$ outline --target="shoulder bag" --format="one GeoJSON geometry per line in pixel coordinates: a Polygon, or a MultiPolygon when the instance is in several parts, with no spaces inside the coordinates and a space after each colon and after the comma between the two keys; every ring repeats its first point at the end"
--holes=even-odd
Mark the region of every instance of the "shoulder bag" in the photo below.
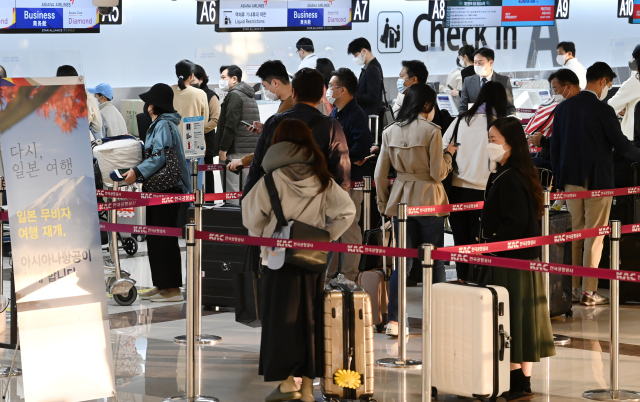
{"type": "MultiPolygon", "coordinates": [[[[287,221],[283,213],[281,204],[275,183],[273,179],[273,173],[270,173],[265,176],[265,182],[269,195],[272,207],[277,220],[277,224],[274,233],[272,237],[286,240],[315,241],[330,242],[330,235],[328,231],[304,223],[296,220],[287,221]]],[[[327,267],[327,251],[286,248],[287,249],[275,248],[269,248],[269,252],[268,267],[275,270],[280,269],[285,263],[291,265],[313,272],[321,273],[326,271],[327,267]]]]}
{"type": "MultiPolygon", "coordinates": [[[[384,100],[382,109],[380,112],[382,119],[382,127],[387,127],[395,122],[395,116],[392,107],[387,99],[386,91],[384,83],[384,77],[381,70],[375,66],[375,68],[379,71],[381,76],[382,92],[383,98],[384,100]]],[[[372,133],[374,136],[374,138],[378,138],[376,133],[372,133]]]]}
{"type": "MultiPolygon", "coordinates": [[[[165,165],[148,178],[145,178],[144,183],[145,190],[152,192],[162,192],[170,189],[179,186],[181,182],[181,175],[180,166],[174,146],[167,146],[153,154],[153,140],[149,149],[145,149],[145,159],[155,156],[160,156],[163,152],[165,156],[165,165]]],[[[174,136],[174,132],[170,122],[169,124],[168,122],[172,137],[174,136]]]]}
{"type": "MultiPolygon", "coordinates": [[[[452,188],[452,184],[453,176],[454,172],[457,171],[457,161],[456,163],[457,151],[452,157],[452,170],[442,182],[446,193],[449,197],[452,188]]],[[[464,116],[459,116],[455,126],[454,130],[450,144],[455,144],[457,141],[458,134],[460,122],[463,120],[464,116]]]]}

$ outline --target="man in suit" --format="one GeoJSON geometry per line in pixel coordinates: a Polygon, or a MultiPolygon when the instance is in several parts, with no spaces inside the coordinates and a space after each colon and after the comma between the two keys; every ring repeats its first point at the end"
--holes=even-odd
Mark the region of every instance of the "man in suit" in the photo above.
{"type": "Polygon", "coordinates": [[[492,69],[494,62],[495,54],[493,50],[488,48],[482,48],[474,51],[474,68],[476,75],[468,77],[464,80],[462,91],[460,92],[461,100],[459,110],[460,113],[465,112],[469,109],[469,104],[474,103],[479,93],[481,88],[486,82],[493,81],[499,82],[505,87],[507,95],[508,106],[507,110],[509,114],[514,114],[516,110],[513,99],[512,88],[509,77],[497,73],[492,69]]]}
{"type": "Polygon", "coordinates": [[[382,96],[382,85],[383,75],[381,65],[372,53],[370,42],[365,38],[357,38],[350,43],[348,47],[348,54],[353,56],[353,61],[357,66],[362,68],[359,78],[357,90],[355,94],[355,98],[360,106],[368,116],[373,115],[379,116],[383,105],[382,96]]]}
{"type": "MultiPolygon", "coordinates": [[[[634,161],[640,161],[640,149],[633,145],[623,133],[613,108],[603,102],[616,75],[608,64],[598,61],[588,69],[586,74],[587,84],[583,91],[558,105],[554,116],[553,133],[551,137],[551,160],[557,188],[568,192],[609,189],[614,188],[614,173],[613,150],[634,161]]],[[[572,231],[594,228],[607,225],[613,197],[594,198],[567,200],[567,207],[572,216],[572,231]]],[[[597,268],[600,262],[603,246],[603,236],[572,242],[572,251],[573,265],[597,268]]],[[[582,278],[582,293],[580,289],[580,277],[573,276],[573,300],[588,306],[608,304],[609,300],[597,292],[598,278],[582,278]]]]}

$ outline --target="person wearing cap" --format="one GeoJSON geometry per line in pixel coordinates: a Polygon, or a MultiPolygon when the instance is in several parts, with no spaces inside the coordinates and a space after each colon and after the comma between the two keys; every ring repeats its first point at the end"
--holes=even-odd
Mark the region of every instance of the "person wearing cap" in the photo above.
{"type": "Polygon", "coordinates": [[[297,71],[299,71],[304,68],[310,68],[315,69],[317,60],[318,60],[317,55],[314,54],[315,49],[312,40],[308,38],[301,38],[296,45],[297,53],[301,60],[300,64],[297,71]]]}
{"type": "Polygon", "coordinates": [[[633,142],[634,134],[635,107],[640,99],[640,82],[638,79],[638,60],[640,60],[640,45],[637,45],[632,53],[632,58],[629,62],[629,67],[631,70],[631,77],[625,81],[614,96],[607,102],[615,111],[618,115],[622,116],[621,128],[626,137],[633,142]]]}
{"type": "MultiPolygon", "coordinates": [[[[179,166],[179,180],[176,186],[162,191],[162,193],[170,193],[183,194],[190,192],[189,170],[185,157],[182,139],[179,128],[182,117],[174,108],[174,92],[171,87],[165,84],[160,83],[155,85],[147,92],[140,95],[140,99],[145,102],[143,110],[153,121],[147,133],[144,153],[146,157],[140,165],[132,168],[123,175],[125,183],[131,184],[138,180],[149,179],[166,165],[166,153],[169,148],[173,149],[179,166]]],[[[172,237],[147,235],[148,256],[154,288],[143,295],[141,299],[156,302],[182,302],[183,298],[180,288],[182,284],[182,264],[178,238],[172,237]]],[[[177,219],[181,204],[174,203],[147,207],[146,223],[151,226],[168,227],[178,227],[177,219]]]]}
{"type": "Polygon", "coordinates": [[[98,102],[100,113],[102,117],[105,134],[106,137],[112,137],[127,134],[127,129],[125,121],[118,109],[113,104],[113,88],[108,84],[102,83],[93,88],[89,88],[88,92],[94,95],[98,102]]]}

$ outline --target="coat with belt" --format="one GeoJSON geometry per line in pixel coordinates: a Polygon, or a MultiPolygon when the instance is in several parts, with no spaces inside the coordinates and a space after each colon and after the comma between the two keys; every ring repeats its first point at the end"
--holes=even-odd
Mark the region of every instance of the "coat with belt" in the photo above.
{"type": "Polygon", "coordinates": [[[607,103],[613,108],[616,113],[620,113],[623,109],[627,109],[621,123],[621,127],[624,135],[630,140],[634,140],[635,107],[640,100],[640,82],[634,73],[628,80],[624,82],[617,92],[607,103]]]}
{"type": "MultiPolygon", "coordinates": [[[[479,95],[481,87],[481,77],[478,75],[473,75],[464,79],[462,91],[460,93],[461,98],[459,110],[460,113],[467,111],[470,103],[475,103],[478,95],[479,95]]],[[[513,95],[512,86],[508,76],[501,75],[494,71],[491,77],[491,81],[498,82],[504,86],[506,91],[508,105],[507,112],[508,114],[512,114],[516,112],[513,95]]]]}
{"type": "Polygon", "coordinates": [[[614,189],[614,173],[613,150],[632,161],[640,161],[640,149],[634,146],[623,133],[613,108],[605,103],[599,100],[597,95],[591,91],[583,91],[558,105],[554,116],[553,131],[551,138],[551,162],[554,174],[554,179],[557,188],[564,189],[566,185],[585,187],[591,190],[614,189]]]}
{"type": "MultiPolygon", "coordinates": [[[[442,183],[452,169],[452,156],[443,152],[441,128],[420,115],[417,119],[403,126],[398,123],[391,125],[383,132],[381,149],[374,175],[378,199],[378,210],[388,216],[397,216],[397,203],[406,203],[409,207],[422,206],[443,205],[449,202],[442,183]],[[388,173],[392,166],[397,170],[397,177],[389,193],[388,187],[388,173]]],[[[449,213],[439,213],[435,216],[447,216],[449,213]]]]}
{"type": "Polygon", "coordinates": [[[251,124],[255,121],[260,121],[259,109],[256,100],[254,99],[255,91],[251,86],[244,82],[240,82],[230,90],[224,99],[221,108],[217,131],[216,135],[220,143],[220,150],[214,150],[214,155],[223,150],[229,154],[248,154],[254,151],[258,138],[255,134],[251,133],[248,129],[241,121],[247,122],[251,124]]]}
{"type": "MultiPolygon", "coordinates": [[[[266,173],[273,173],[274,183],[278,192],[283,212],[287,221],[294,219],[299,221],[328,231],[332,241],[336,240],[344,233],[354,220],[355,214],[355,206],[348,193],[338,186],[336,182],[332,180],[330,186],[323,192],[318,194],[320,183],[308,164],[313,160],[304,157],[304,152],[292,153],[293,145],[289,142],[280,142],[270,147],[265,156],[263,163],[266,173]]],[[[252,236],[272,237],[277,224],[277,219],[273,210],[267,188],[263,176],[245,197],[242,210],[243,218],[243,224],[252,236]]],[[[263,265],[267,265],[269,255],[266,247],[262,247],[262,256],[263,265]]]]}

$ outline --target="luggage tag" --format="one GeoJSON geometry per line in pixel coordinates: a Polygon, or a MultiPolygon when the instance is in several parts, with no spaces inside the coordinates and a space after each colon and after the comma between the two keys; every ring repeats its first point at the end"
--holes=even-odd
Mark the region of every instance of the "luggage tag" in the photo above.
{"type": "MultiPolygon", "coordinates": [[[[286,248],[276,247],[268,247],[267,250],[269,254],[268,261],[268,268],[274,270],[280,269],[284,265],[286,253],[286,248]]],[[[283,226],[280,232],[274,232],[271,238],[277,239],[290,240],[291,221],[287,226],[283,226]]]]}

